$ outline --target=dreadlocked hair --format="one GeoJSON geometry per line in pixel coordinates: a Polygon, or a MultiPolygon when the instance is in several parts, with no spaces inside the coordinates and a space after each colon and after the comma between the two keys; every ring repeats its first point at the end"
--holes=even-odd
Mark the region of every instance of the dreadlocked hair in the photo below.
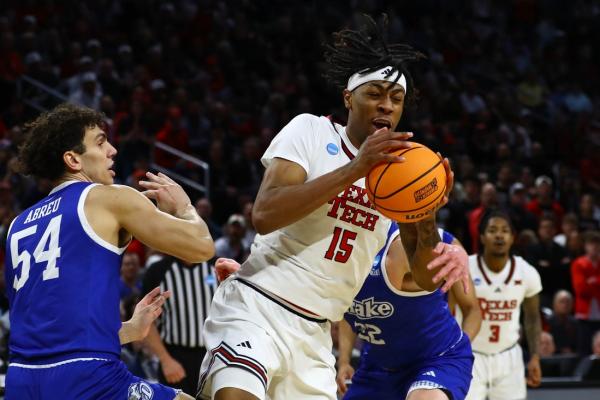
{"type": "Polygon", "coordinates": [[[390,76],[398,71],[406,77],[408,88],[407,101],[417,100],[417,92],[414,87],[412,77],[406,68],[406,64],[426,58],[424,54],[405,44],[387,44],[385,32],[387,28],[388,20],[387,15],[383,13],[383,20],[380,27],[369,15],[363,14],[367,24],[358,31],[346,29],[333,33],[333,44],[325,44],[325,60],[327,64],[324,77],[333,84],[340,88],[346,88],[349,77],[358,72],[364,74],[373,72],[384,67],[391,66],[392,68],[388,74],[390,76]]]}

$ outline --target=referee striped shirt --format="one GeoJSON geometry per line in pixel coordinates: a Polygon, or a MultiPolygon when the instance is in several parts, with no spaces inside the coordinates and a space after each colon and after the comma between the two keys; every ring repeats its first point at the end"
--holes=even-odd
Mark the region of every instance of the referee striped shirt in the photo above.
{"type": "Polygon", "coordinates": [[[150,265],[144,276],[142,289],[144,295],[159,285],[162,291],[168,290],[172,292],[171,296],[165,303],[159,322],[158,328],[162,339],[165,344],[194,348],[205,347],[202,335],[203,322],[207,316],[217,283],[212,267],[205,263],[186,265],[181,261],[168,256],[150,265]]]}

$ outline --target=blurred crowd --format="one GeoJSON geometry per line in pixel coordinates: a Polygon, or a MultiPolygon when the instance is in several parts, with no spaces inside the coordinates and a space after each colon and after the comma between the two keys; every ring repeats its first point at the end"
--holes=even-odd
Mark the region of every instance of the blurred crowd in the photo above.
{"type": "MultiPolygon", "coordinates": [[[[341,93],[322,78],[322,44],[330,40],[330,32],[361,23],[361,13],[388,14],[390,42],[407,42],[428,56],[412,70],[419,94],[417,105],[406,109],[398,130],[414,131],[416,139],[450,158],[457,179],[450,203],[439,214],[439,224],[455,235],[470,253],[477,251],[477,225],[487,208],[507,209],[517,230],[515,250],[539,270],[544,288],[542,295],[546,330],[553,342],[552,353],[584,355],[592,353],[592,335],[600,329],[600,84],[600,55],[592,50],[600,40],[600,4],[590,0],[511,0],[332,1],[234,0],[99,0],[95,1],[5,0],[0,25],[0,233],[5,233],[14,215],[50,191],[50,182],[34,182],[15,173],[16,155],[24,123],[40,113],[31,103],[51,107],[54,96],[29,98],[22,77],[28,77],[72,102],[103,111],[109,136],[117,148],[117,181],[135,187],[152,162],[206,185],[201,169],[153,147],[158,140],[210,164],[209,194],[188,190],[200,214],[207,222],[216,241],[217,255],[244,261],[255,233],[251,221],[252,202],[262,177],[261,154],[274,136],[294,115],[307,112],[345,119],[341,93]]],[[[158,257],[135,241],[123,263],[123,300],[136,298],[143,268],[158,257]]],[[[600,337],[596,335],[596,351],[600,356],[600,337]]],[[[6,300],[0,301],[0,308],[6,312],[6,300]]]]}

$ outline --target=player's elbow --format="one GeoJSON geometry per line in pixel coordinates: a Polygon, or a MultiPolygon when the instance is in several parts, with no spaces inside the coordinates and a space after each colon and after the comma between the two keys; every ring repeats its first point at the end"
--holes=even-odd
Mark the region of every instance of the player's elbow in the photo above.
{"type": "Polygon", "coordinates": [[[186,253],[180,257],[185,261],[192,263],[204,262],[214,257],[215,253],[215,247],[212,238],[208,237],[200,240],[195,240],[186,253]]]}
{"type": "Polygon", "coordinates": [[[272,218],[267,217],[266,212],[258,210],[253,210],[252,219],[253,224],[256,232],[261,235],[265,235],[274,231],[276,228],[272,223],[272,218]]]}
{"type": "Polygon", "coordinates": [[[416,284],[421,288],[426,291],[431,292],[435,291],[440,285],[439,283],[437,284],[433,282],[433,276],[428,274],[420,274],[413,271],[413,277],[415,281],[416,284]]]}

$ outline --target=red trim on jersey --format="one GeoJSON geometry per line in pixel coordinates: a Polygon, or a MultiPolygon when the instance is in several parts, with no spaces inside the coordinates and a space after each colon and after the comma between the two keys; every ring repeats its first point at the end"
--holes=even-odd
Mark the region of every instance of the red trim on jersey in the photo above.
{"type": "MultiPolygon", "coordinates": [[[[506,279],[505,278],[504,284],[508,284],[513,276],[515,271],[516,263],[515,258],[511,255],[510,260],[511,263],[509,273],[506,279]]],[[[477,260],[478,267],[480,270],[487,284],[490,285],[492,283],[483,267],[481,260],[481,255],[478,255],[477,260]]]]}
{"type": "Polygon", "coordinates": [[[350,160],[354,160],[355,156],[345,143],[344,139],[337,129],[331,115],[326,116],[330,121],[336,133],[340,136],[342,149],[346,155],[350,160]]]}
{"type": "Polygon", "coordinates": [[[510,257],[511,263],[510,270],[508,275],[504,283],[507,284],[508,284],[513,276],[515,270],[516,262],[514,257],[512,256],[510,257]]]}
{"type": "Polygon", "coordinates": [[[481,255],[478,255],[477,258],[477,264],[485,280],[488,285],[491,285],[491,281],[487,275],[487,274],[484,268],[483,267],[481,260],[481,255]]]}

